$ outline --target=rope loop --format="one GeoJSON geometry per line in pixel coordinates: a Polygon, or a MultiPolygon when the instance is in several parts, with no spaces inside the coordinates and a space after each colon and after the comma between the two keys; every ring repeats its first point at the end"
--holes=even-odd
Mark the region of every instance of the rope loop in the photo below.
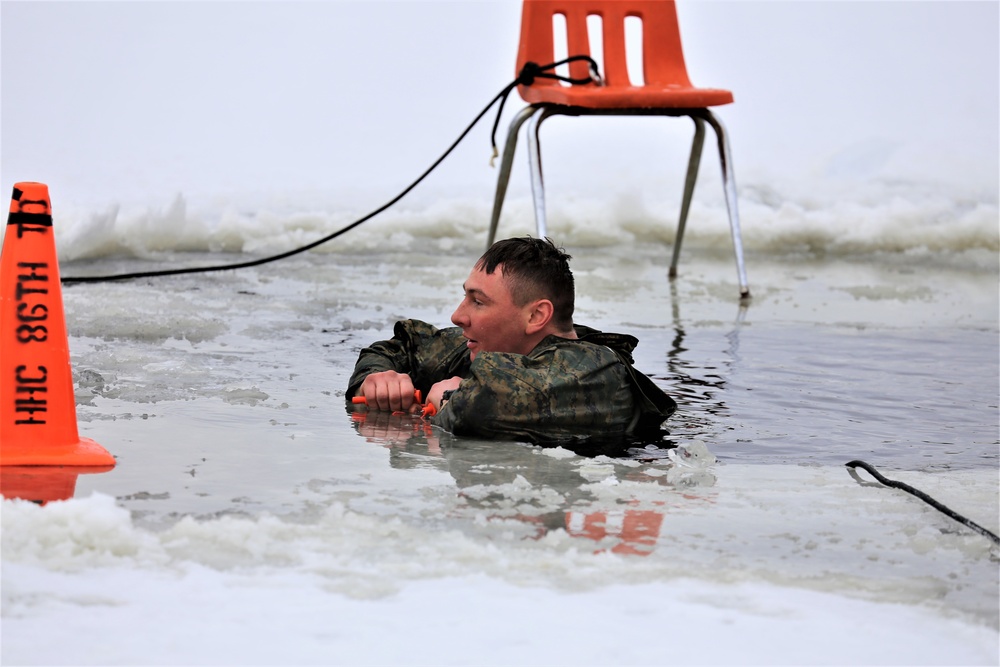
{"type": "Polygon", "coordinates": [[[545,65],[539,65],[531,61],[526,62],[519,73],[515,84],[529,86],[534,84],[536,78],[546,78],[566,82],[572,85],[583,85],[591,83],[601,86],[605,84],[599,73],[599,66],[593,58],[587,55],[576,55],[545,65]],[[561,65],[585,60],[589,66],[589,75],[584,78],[572,78],[550,72],[561,65]]]}
{"type": "Polygon", "coordinates": [[[596,61],[589,55],[575,55],[544,65],[529,61],[524,64],[518,74],[516,79],[503,90],[499,96],[500,103],[491,133],[492,156],[489,164],[493,166],[495,158],[499,155],[496,143],[496,133],[506,100],[510,93],[519,85],[530,86],[534,84],[537,79],[551,79],[575,85],[584,85],[592,83],[598,86],[604,86],[604,81],[599,72],[599,67],[596,61]],[[570,62],[586,61],[589,66],[589,75],[584,78],[575,78],[563,76],[552,72],[557,68],[570,62]]]}

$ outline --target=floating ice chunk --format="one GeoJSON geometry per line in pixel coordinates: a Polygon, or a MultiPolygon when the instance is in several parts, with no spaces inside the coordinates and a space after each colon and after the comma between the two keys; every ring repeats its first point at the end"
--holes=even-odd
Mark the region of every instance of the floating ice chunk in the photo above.
{"type": "Polygon", "coordinates": [[[557,459],[567,459],[577,456],[575,453],[562,447],[548,447],[540,450],[540,453],[546,456],[557,459]]]}
{"type": "Polygon", "coordinates": [[[700,440],[694,440],[688,443],[680,445],[673,449],[668,451],[668,458],[677,465],[697,469],[704,469],[714,465],[717,461],[716,457],[710,452],[704,442],[700,440]]]}
{"type": "Polygon", "coordinates": [[[268,399],[269,395],[255,386],[247,387],[232,386],[224,389],[222,397],[225,402],[232,404],[244,404],[253,406],[260,402],[268,399]]]}
{"type": "Polygon", "coordinates": [[[143,370],[149,373],[174,373],[180,371],[187,371],[193,368],[181,360],[169,360],[165,361],[148,363],[142,366],[143,370]]]}
{"type": "Polygon", "coordinates": [[[600,482],[615,475],[615,469],[613,464],[608,464],[598,463],[596,459],[586,460],[578,467],[577,471],[579,475],[588,481],[593,482],[600,482]]]}

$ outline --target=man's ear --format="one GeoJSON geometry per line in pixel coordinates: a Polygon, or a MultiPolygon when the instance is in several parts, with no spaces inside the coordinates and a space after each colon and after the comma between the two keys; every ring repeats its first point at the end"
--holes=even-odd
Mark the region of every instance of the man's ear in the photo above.
{"type": "Polygon", "coordinates": [[[551,301],[547,299],[541,299],[530,305],[529,317],[526,326],[525,333],[530,336],[547,327],[551,320],[554,312],[554,307],[551,301]]]}

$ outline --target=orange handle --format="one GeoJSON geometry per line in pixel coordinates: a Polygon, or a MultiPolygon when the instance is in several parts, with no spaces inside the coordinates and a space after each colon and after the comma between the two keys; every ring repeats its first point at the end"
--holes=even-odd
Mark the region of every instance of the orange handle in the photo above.
{"type": "MultiPolygon", "coordinates": [[[[362,396],[355,396],[351,399],[353,404],[362,404],[367,405],[366,397],[362,396]]],[[[422,404],[422,394],[420,390],[414,390],[414,399],[418,404],[422,404]]]]}

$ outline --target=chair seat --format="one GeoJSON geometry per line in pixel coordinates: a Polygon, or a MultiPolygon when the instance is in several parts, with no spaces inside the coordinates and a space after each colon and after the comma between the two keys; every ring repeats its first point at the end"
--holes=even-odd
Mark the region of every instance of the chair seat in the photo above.
{"type": "Polygon", "coordinates": [[[729,90],[686,86],[678,84],[669,84],[665,86],[611,86],[607,87],[546,85],[520,86],[517,91],[525,101],[531,104],[553,104],[597,109],[658,108],[672,109],[691,108],[703,108],[728,104],[734,101],[733,95],[729,90]]]}

